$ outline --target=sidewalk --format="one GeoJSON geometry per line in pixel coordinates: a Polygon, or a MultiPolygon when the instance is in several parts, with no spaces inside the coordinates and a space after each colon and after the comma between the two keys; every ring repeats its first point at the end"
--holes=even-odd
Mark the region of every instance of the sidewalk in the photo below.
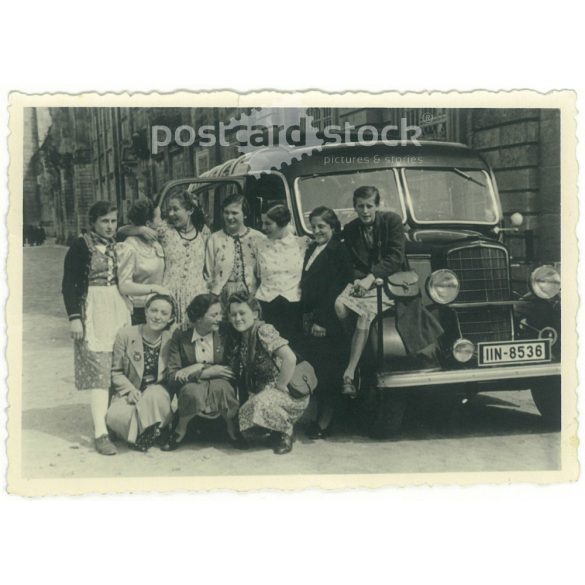
{"type": "Polygon", "coordinates": [[[540,421],[528,392],[499,392],[497,400],[507,406],[492,408],[484,399],[455,432],[439,435],[423,427],[415,429],[397,442],[377,442],[362,436],[339,436],[326,441],[312,442],[299,431],[293,452],[285,456],[275,456],[268,448],[260,446],[245,452],[234,450],[226,443],[193,442],[172,453],[164,453],[154,447],[146,454],[136,452],[119,443],[119,455],[105,458],[94,451],[88,393],[75,391],[73,377],[73,351],[60,290],[65,247],[47,244],[43,246],[24,248],[23,381],[23,475],[27,477],[114,477],[220,475],[434,472],[466,470],[553,469],[558,465],[558,434],[541,432],[540,421]]]}

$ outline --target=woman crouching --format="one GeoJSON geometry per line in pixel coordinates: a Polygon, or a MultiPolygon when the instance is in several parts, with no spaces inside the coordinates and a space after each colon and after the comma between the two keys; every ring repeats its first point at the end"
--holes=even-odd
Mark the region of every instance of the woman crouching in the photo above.
{"type": "Polygon", "coordinates": [[[225,420],[227,432],[231,443],[237,448],[246,448],[246,444],[237,430],[236,418],[239,405],[233,383],[234,375],[231,369],[225,365],[224,353],[225,343],[224,331],[220,329],[222,318],[222,310],[219,297],[211,294],[200,294],[193,299],[186,310],[191,326],[185,330],[176,330],[171,341],[167,379],[169,387],[178,393],[178,420],[167,444],[162,447],[162,451],[172,451],[177,449],[184,440],[189,423],[196,416],[212,419],[221,417],[225,420]]]}
{"type": "Polygon", "coordinates": [[[115,392],[106,416],[107,426],[116,434],[138,450],[146,452],[170,423],[172,416],[170,395],[162,383],[166,373],[171,335],[169,329],[175,320],[175,309],[173,300],[169,295],[153,294],[145,303],[145,324],[126,327],[119,331],[114,344],[112,368],[112,387],[115,392]]]}
{"type": "Polygon", "coordinates": [[[309,397],[293,398],[289,393],[287,386],[293,375],[296,362],[296,358],[288,343],[273,326],[260,321],[260,303],[246,292],[233,294],[228,301],[229,320],[236,333],[236,340],[231,353],[232,368],[238,379],[241,392],[240,398],[248,397],[239,410],[239,429],[243,432],[255,426],[270,430],[277,433],[278,441],[274,449],[275,454],[285,454],[292,450],[294,424],[302,415],[309,403],[309,397]]]}

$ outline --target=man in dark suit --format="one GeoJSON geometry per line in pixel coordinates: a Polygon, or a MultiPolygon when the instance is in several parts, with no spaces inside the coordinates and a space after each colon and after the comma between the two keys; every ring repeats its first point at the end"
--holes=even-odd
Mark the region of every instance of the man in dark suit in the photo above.
{"type": "MultiPolygon", "coordinates": [[[[347,323],[352,312],[358,316],[351,344],[349,363],[344,373],[343,394],[355,395],[354,375],[367,342],[370,326],[377,314],[376,279],[386,279],[394,273],[409,270],[408,260],[405,251],[405,234],[401,217],[393,212],[380,212],[380,193],[375,186],[364,186],[355,190],[353,197],[354,208],[358,217],[345,226],[343,234],[345,243],[352,259],[354,271],[354,284],[340,295],[335,304],[336,313],[343,323],[347,323]]],[[[396,326],[408,353],[416,353],[436,341],[442,330],[439,324],[422,306],[420,295],[406,300],[390,299],[383,294],[383,309],[395,306],[396,326]]]]}

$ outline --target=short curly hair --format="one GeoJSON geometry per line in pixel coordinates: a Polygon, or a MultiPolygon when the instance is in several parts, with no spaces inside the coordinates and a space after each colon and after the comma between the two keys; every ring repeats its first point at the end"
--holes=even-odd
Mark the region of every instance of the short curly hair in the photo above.
{"type": "Polygon", "coordinates": [[[245,291],[235,293],[230,296],[227,303],[228,313],[232,304],[235,303],[239,304],[244,303],[248,305],[251,310],[258,313],[258,318],[262,318],[262,312],[260,302],[251,294],[245,291]]]}
{"type": "Polygon", "coordinates": [[[189,320],[193,323],[205,316],[207,312],[212,305],[221,303],[219,297],[210,293],[203,293],[195,296],[189,304],[186,310],[189,320]]]}
{"type": "Polygon", "coordinates": [[[96,202],[90,207],[88,215],[89,223],[93,226],[101,216],[102,217],[112,212],[117,211],[117,208],[115,204],[107,200],[101,200],[96,202]]]}
{"type": "Polygon", "coordinates": [[[184,190],[184,191],[173,192],[168,196],[167,200],[169,203],[173,200],[178,201],[181,207],[190,213],[192,222],[198,231],[201,231],[206,224],[206,219],[204,214],[199,205],[194,201],[193,196],[189,191],[184,190]]]}
{"type": "Polygon", "coordinates": [[[309,218],[309,222],[314,218],[319,218],[321,219],[332,228],[333,232],[338,236],[341,232],[341,225],[337,215],[334,210],[325,206],[321,206],[316,208],[310,213],[309,218]]]}
{"type": "Polygon", "coordinates": [[[149,308],[152,303],[156,301],[164,301],[168,303],[171,307],[171,318],[169,322],[166,327],[166,329],[169,329],[176,319],[177,314],[177,310],[176,303],[173,297],[170,295],[158,293],[154,293],[148,297],[145,303],[145,310],[149,308]]]}
{"type": "Polygon", "coordinates": [[[357,199],[368,199],[374,196],[375,200],[375,204],[378,205],[380,204],[380,194],[378,189],[374,186],[363,186],[356,189],[353,193],[353,204],[355,208],[357,199]]]}
{"type": "Polygon", "coordinates": [[[244,217],[248,217],[250,213],[250,208],[246,197],[242,194],[238,193],[233,193],[235,194],[231,194],[224,199],[221,205],[222,213],[228,205],[236,204],[241,206],[244,217]]]}
{"type": "Polygon", "coordinates": [[[277,224],[278,227],[282,228],[289,224],[291,220],[291,212],[285,205],[279,204],[272,207],[266,212],[266,216],[277,224]]]}
{"type": "Polygon", "coordinates": [[[144,226],[148,222],[154,220],[154,210],[155,208],[153,202],[149,199],[139,199],[134,202],[128,212],[128,219],[136,226],[144,226]]]}

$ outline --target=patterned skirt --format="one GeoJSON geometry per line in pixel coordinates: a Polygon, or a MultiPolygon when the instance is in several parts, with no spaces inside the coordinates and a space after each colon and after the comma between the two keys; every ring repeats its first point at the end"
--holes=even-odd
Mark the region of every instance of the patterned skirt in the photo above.
{"type": "Polygon", "coordinates": [[[106,389],[110,387],[111,381],[112,352],[96,352],[89,350],[86,340],[74,341],[74,359],[75,385],[78,390],[86,390],[96,388],[106,389]]]}
{"type": "MultiPolygon", "coordinates": [[[[353,284],[348,284],[338,298],[339,302],[358,315],[364,317],[368,320],[368,327],[373,322],[377,315],[377,289],[375,288],[366,292],[363,297],[352,296],[350,293],[353,287],[353,284]]],[[[394,301],[390,299],[384,294],[382,294],[382,310],[384,311],[394,306],[394,301]]]]}
{"type": "Polygon", "coordinates": [[[271,384],[256,394],[250,394],[250,398],[241,406],[238,414],[240,431],[244,431],[256,426],[291,435],[293,431],[294,423],[300,419],[309,404],[309,396],[298,399],[291,397],[289,393],[281,391],[271,384]]]}
{"type": "Polygon", "coordinates": [[[84,339],[74,342],[74,359],[75,385],[78,390],[84,390],[96,388],[110,388],[111,380],[112,350],[116,334],[121,327],[130,324],[130,312],[126,303],[116,287],[90,286],[85,306],[84,327],[84,339]]]}

